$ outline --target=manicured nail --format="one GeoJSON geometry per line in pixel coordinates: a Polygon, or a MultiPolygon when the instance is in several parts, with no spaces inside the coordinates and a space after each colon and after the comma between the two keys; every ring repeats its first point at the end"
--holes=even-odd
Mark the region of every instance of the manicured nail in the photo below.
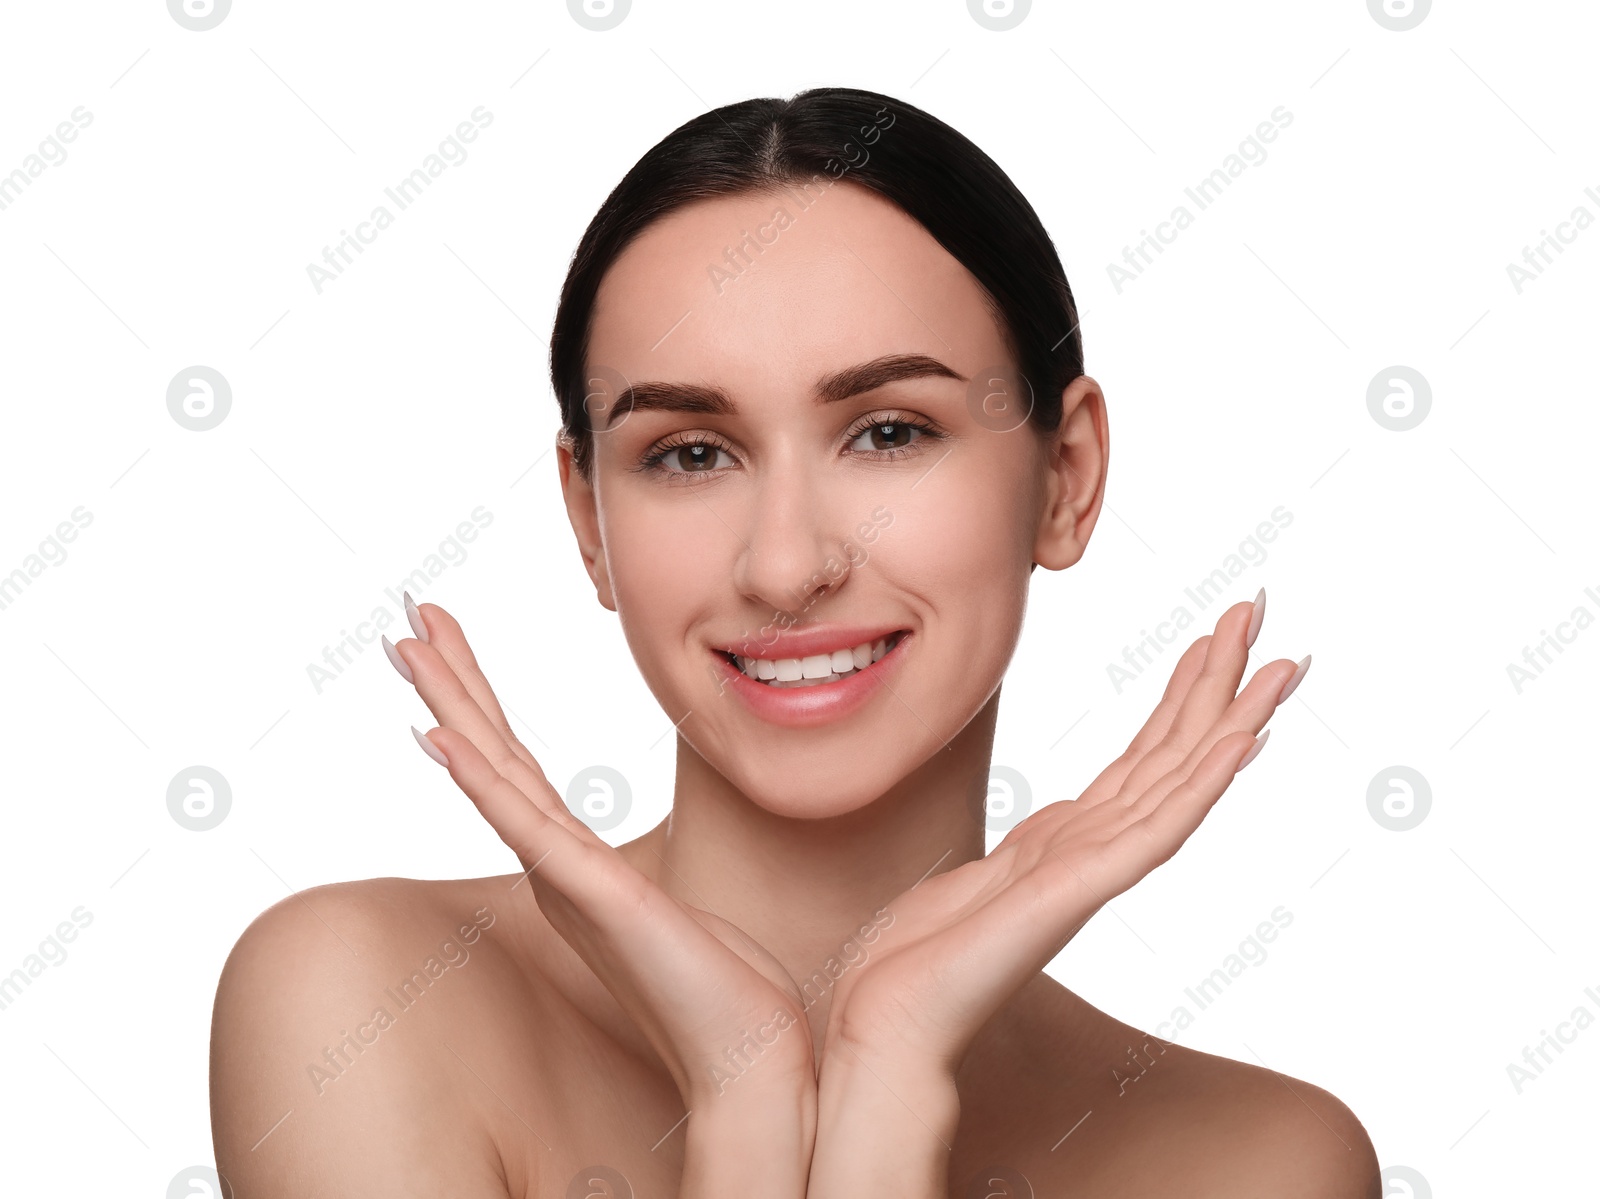
{"type": "Polygon", "coordinates": [[[406,614],[415,637],[425,643],[429,642],[428,632],[418,609],[408,591],[404,591],[403,596],[406,614]]]}
{"type": "Polygon", "coordinates": [[[448,767],[448,760],[441,750],[436,746],[419,730],[414,726],[410,727],[418,743],[432,759],[442,766],[448,767]]]}
{"type": "Polygon", "coordinates": [[[1297,668],[1280,693],[1277,701],[1279,705],[1286,701],[1296,688],[1307,672],[1313,655],[1308,654],[1297,664],[1297,668]]]}
{"type": "Polygon", "coordinates": [[[1270,727],[1259,735],[1252,746],[1242,758],[1236,768],[1236,773],[1250,763],[1259,753],[1265,744],[1270,734],[1270,727]]]}
{"type": "Polygon", "coordinates": [[[1265,604],[1265,590],[1263,586],[1255,597],[1253,610],[1246,636],[1246,643],[1247,649],[1254,646],[1263,623],[1265,604]]]}
{"type": "Polygon", "coordinates": [[[414,684],[414,678],[413,673],[395,647],[385,635],[380,639],[386,655],[391,663],[408,684],[414,684]]]}

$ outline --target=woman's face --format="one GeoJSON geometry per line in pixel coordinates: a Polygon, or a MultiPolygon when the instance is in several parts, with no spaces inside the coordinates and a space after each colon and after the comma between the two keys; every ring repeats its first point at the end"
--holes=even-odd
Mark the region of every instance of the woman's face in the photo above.
{"type": "Polygon", "coordinates": [[[562,462],[569,507],[603,603],[615,610],[647,684],[695,752],[752,801],[781,816],[833,816],[870,803],[950,743],[995,694],[1019,636],[1032,564],[1079,553],[1060,537],[1088,535],[1084,520],[1051,517],[1074,483],[1019,407],[998,413],[985,380],[1015,364],[977,282],[922,226],[876,193],[848,182],[805,195],[757,193],[697,202],[651,224],[610,267],[597,295],[587,360],[595,424],[592,491],[562,462]],[[805,673],[849,668],[847,677],[787,688],[746,677],[722,650],[776,663],[780,682],[798,657],[805,673]],[[884,657],[817,655],[901,635],[884,657]]]}

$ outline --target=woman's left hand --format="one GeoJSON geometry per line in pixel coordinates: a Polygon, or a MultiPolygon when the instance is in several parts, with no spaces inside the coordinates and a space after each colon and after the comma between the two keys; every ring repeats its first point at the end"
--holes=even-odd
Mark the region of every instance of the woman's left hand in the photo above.
{"type": "Polygon", "coordinates": [[[872,958],[842,975],[834,989],[823,1048],[817,1156],[813,1162],[813,1195],[828,1195],[830,1174],[862,1181],[860,1155],[836,1144],[856,1140],[862,1118],[827,1112],[848,1091],[891,1092],[860,1105],[883,1115],[904,1107],[939,1138],[954,1132],[954,1074],[973,1039],[992,1014],[1061,951],[1096,911],[1173,856],[1224,792],[1280,701],[1297,663],[1281,659],[1267,664],[1239,691],[1248,655],[1247,634],[1254,608],[1248,601],[1225,611],[1212,635],[1200,638],[1181,656],[1162,700],[1124,754],[1103,771],[1075,802],[1053,802],[1019,823],[989,855],[923,880],[886,906],[893,919],[875,944],[872,958]],[[830,1069],[851,1082],[829,1085],[830,1069]]]}

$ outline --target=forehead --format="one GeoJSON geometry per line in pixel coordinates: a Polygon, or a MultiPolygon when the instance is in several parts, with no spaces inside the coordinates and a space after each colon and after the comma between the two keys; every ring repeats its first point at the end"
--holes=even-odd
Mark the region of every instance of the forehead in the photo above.
{"type": "Polygon", "coordinates": [[[976,279],[915,220],[872,190],[845,181],[821,189],[755,192],[692,202],[648,226],[613,263],[601,283],[590,328],[588,366],[612,368],[628,379],[692,379],[722,382],[735,388],[764,386],[781,376],[797,385],[824,371],[890,353],[927,353],[965,373],[1006,360],[1005,344],[976,279]]]}

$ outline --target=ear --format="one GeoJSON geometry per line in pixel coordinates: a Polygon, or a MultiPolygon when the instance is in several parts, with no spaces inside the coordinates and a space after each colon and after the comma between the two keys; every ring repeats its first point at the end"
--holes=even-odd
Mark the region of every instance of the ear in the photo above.
{"type": "Polygon", "coordinates": [[[1046,460],[1044,507],[1033,553],[1036,564],[1051,570],[1066,569],[1081,560],[1103,503],[1109,450],[1109,436],[1104,396],[1096,380],[1082,374],[1063,391],[1063,412],[1060,426],[1043,441],[1046,460]]]}
{"type": "Polygon", "coordinates": [[[594,489],[575,468],[572,442],[563,429],[559,430],[556,437],[559,476],[568,517],[576,536],[585,568],[596,588],[597,598],[603,607],[615,612],[616,608],[604,556],[594,489]]]}

